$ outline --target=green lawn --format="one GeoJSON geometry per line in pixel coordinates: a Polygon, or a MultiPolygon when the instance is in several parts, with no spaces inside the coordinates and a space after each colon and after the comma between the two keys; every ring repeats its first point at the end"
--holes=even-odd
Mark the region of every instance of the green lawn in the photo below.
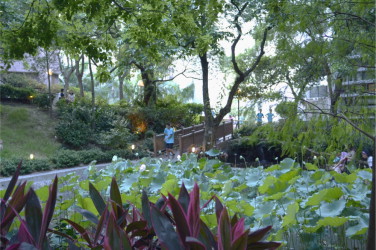
{"type": "Polygon", "coordinates": [[[3,142],[3,148],[0,152],[1,159],[17,157],[28,158],[32,153],[36,159],[43,159],[52,155],[61,145],[55,140],[54,131],[56,124],[56,120],[50,117],[47,111],[41,110],[34,106],[23,104],[6,104],[2,103],[0,106],[0,115],[1,119],[0,128],[0,138],[3,142]]]}

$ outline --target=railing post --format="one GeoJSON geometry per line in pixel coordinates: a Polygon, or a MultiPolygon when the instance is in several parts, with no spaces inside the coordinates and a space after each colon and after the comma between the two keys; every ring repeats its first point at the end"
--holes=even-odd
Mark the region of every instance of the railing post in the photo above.
{"type": "Polygon", "coordinates": [[[180,134],[179,139],[179,154],[182,155],[183,153],[183,148],[182,137],[180,134]]]}
{"type": "Polygon", "coordinates": [[[157,147],[156,138],[156,134],[155,131],[153,135],[154,149],[154,155],[156,158],[157,154],[157,147]]]}

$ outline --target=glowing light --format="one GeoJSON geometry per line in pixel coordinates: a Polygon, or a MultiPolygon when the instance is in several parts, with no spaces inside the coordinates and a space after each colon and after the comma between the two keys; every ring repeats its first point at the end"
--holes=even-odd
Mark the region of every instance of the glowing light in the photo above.
{"type": "Polygon", "coordinates": [[[31,95],[31,96],[28,97],[31,99],[33,99],[35,97],[31,95]]]}
{"type": "Polygon", "coordinates": [[[139,80],[137,84],[138,86],[143,87],[144,87],[144,83],[143,80],[139,80]]]}
{"type": "Polygon", "coordinates": [[[52,74],[53,76],[53,72],[52,69],[49,69],[47,73],[47,74],[51,76],[52,74]]]}
{"type": "Polygon", "coordinates": [[[131,146],[132,151],[133,150],[135,149],[135,145],[133,143],[131,146]]]}
{"type": "Polygon", "coordinates": [[[193,146],[191,150],[192,152],[193,154],[196,150],[195,146],[194,148],[193,146]]]}
{"type": "Polygon", "coordinates": [[[30,154],[29,158],[32,160],[33,158],[34,160],[34,154],[30,154]]]}

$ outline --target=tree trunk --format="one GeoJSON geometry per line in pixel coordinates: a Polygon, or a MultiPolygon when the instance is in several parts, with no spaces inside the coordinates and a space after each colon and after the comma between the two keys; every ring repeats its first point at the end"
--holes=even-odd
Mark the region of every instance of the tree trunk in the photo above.
{"type": "Polygon", "coordinates": [[[89,58],[89,69],[90,73],[91,85],[92,101],[92,106],[94,109],[95,103],[95,92],[94,79],[93,75],[91,62],[91,58],[89,58]]]}
{"type": "Polygon", "coordinates": [[[119,98],[120,100],[124,99],[123,86],[124,84],[125,74],[120,74],[118,75],[119,85],[119,98]]]}
{"type": "Polygon", "coordinates": [[[77,79],[80,91],[80,96],[83,97],[84,97],[83,81],[84,65],[84,55],[82,55],[80,56],[82,57],[75,61],[75,72],[77,79]],[[80,59],[81,61],[81,71],[80,68],[80,59]]]}
{"type": "Polygon", "coordinates": [[[148,72],[143,68],[142,70],[141,68],[141,74],[144,86],[144,90],[143,101],[146,106],[156,105],[155,94],[155,89],[156,83],[151,79],[153,79],[153,75],[148,72]]]}
{"type": "Polygon", "coordinates": [[[210,100],[208,84],[208,78],[209,64],[207,58],[207,53],[203,53],[205,54],[199,56],[202,69],[203,93],[203,103],[204,107],[205,123],[205,130],[204,134],[203,147],[205,151],[208,150],[213,147],[214,141],[215,143],[214,123],[212,111],[211,112],[210,100]]]}
{"type": "Polygon", "coordinates": [[[64,95],[67,96],[67,92],[69,88],[69,81],[71,76],[75,70],[75,65],[74,67],[72,59],[68,58],[67,57],[67,62],[68,64],[66,68],[63,67],[63,63],[61,59],[60,55],[58,56],[59,60],[59,64],[60,70],[61,71],[63,75],[64,85],[64,95]]]}

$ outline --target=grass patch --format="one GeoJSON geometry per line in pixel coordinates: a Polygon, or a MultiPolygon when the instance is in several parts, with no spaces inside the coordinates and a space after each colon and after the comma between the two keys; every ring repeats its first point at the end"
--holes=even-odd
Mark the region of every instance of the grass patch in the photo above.
{"type": "Polygon", "coordinates": [[[49,116],[48,112],[43,111],[34,106],[22,104],[0,104],[0,116],[1,120],[0,129],[0,138],[3,142],[3,148],[0,152],[0,157],[3,159],[18,158],[28,158],[30,154],[34,154],[35,159],[45,159],[53,155],[61,145],[55,139],[55,128],[57,121],[49,116]]]}

